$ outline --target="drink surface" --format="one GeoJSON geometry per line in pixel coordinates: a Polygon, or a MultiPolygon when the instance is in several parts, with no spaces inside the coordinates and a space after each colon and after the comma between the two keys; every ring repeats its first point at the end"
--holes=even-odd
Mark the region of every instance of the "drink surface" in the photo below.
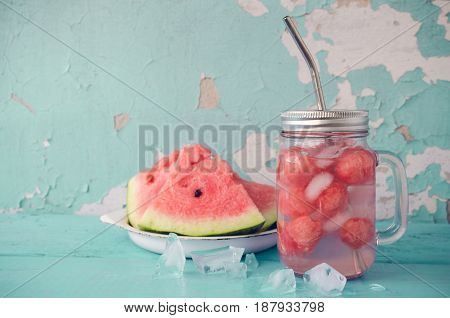
{"type": "Polygon", "coordinates": [[[283,263],[300,275],[309,269],[321,263],[327,263],[349,278],[361,276],[375,261],[375,173],[376,156],[367,146],[364,138],[338,135],[319,138],[284,138],[284,143],[279,155],[277,176],[278,190],[278,250],[283,263]]]}

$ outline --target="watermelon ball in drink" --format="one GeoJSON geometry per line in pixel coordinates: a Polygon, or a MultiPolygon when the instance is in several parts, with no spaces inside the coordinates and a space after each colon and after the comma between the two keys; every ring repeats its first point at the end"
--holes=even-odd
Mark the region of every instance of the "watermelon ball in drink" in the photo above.
{"type": "Polygon", "coordinates": [[[280,219],[289,219],[294,218],[299,216],[308,215],[314,211],[314,205],[307,201],[304,195],[304,188],[295,186],[291,187],[281,188],[279,190],[278,203],[280,214],[280,219]]]}
{"type": "Polygon", "coordinates": [[[300,216],[287,224],[286,227],[287,232],[289,233],[292,239],[296,244],[300,252],[305,253],[312,251],[320,238],[322,234],[322,225],[320,221],[315,221],[309,216],[300,216]]]}
{"type": "Polygon", "coordinates": [[[297,146],[293,146],[281,151],[278,167],[278,184],[284,186],[289,187],[293,186],[303,188],[306,186],[316,170],[316,167],[313,163],[312,159],[308,155],[307,150],[297,146]]]}
{"type": "Polygon", "coordinates": [[[320,221],[314,221],[308,216],[301,216],[289,222],[278,221],[278,229],[280,237],[279,246],[280,253],[290,256],[298,254],[310,252],[314,247],[321,236],[322,232],[322,225],[320,221]]]}
{"type": "Polygon", "coordinates": [[[348,184],[362,184],[366,182],[372,182],[375,170],[375,157],[373,153],[361,147],[353,147],[345,150],[344,152],[337,160],[335,168],[335,173],[336,177],[340,179],[344,182],[348,184]]]}
{"type": "Polygon", "coordinates": [[[365,245],[373,243],[374,230],[374,226],[371,220],[364,218],[359,218],[355,217],[347,220],[343,225],[340,230],[340,239],[354,249],[358,249],[365,245]]]}

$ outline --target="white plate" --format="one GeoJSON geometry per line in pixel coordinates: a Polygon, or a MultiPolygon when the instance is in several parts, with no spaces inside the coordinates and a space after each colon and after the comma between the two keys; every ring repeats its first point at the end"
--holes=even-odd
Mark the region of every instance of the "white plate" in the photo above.
{"type": "MultiPolygon", "coordinates": [[[[245,253],[259,252],[275,246],[277,242],[277,231],[274,229],[267,231],[253,234],[229,236],[199,237],[179,236],[183,246],[186,256],[191,258],[191,251],[204,250],[228,246],[240,247],[245,248],[245,253]]],[[[103,215],[99,219],[104,223],[111,224],[127,230],[130,238],[135,244],[147,250],[160,254],[162,253],[165,247],[165,242],[168,235],[142,231],[132,227],[128,224],[125,210],[121,210],[103,215]]]]}

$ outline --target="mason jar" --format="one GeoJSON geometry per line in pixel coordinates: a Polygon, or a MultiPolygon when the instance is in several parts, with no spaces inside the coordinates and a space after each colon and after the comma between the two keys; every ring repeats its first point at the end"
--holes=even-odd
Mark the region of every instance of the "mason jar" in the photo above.
{"type": "Polygon", "coordinates": [[[282,123],[281,142],[277,166],[278,248],[280,257],[285,266],[291,268],[299,275],[321,263],[329,264],[348,278],[358,277],[365,273],[375,261],[376,245],[389,244],[399,239],[405,231],[407,226],[408,198],[406,174],[401,160],[393,154],[385,151],[374,151],[367,145],[368,127],[368,111],[333,110],[333,111],[289,111],[281,114],[282,123]],[[376,219],[376,165],[385,165],[392,170],[395,192],[394,218],[391,226],[377,231],[375,223],[376,219]]]}

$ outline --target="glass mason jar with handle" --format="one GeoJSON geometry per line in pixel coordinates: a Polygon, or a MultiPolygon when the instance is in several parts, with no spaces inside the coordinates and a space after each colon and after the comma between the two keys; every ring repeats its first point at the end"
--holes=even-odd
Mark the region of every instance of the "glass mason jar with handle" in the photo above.
{"type": "Polygon", "coordinates": [[[278,158],[277,175],[278,221],[278,250],[283,263],[300,275],[311,268],[321,263],[327,263],[349,278],[358,277],[365,273],[375,260],[376,246],[395,242],[404,234],[407,225],[408,199],[406,173],[401,160],[393,154],[385,151],[373,151],[368,147],[366,139],[368,132],[368,112],[362,111],[336,110],[332,111],[290,111],[282,114],[281,146],[278,158]],[[376,194],[375,169],[377,165],[385,165],[392,170],[395,188],[395,215],[393,223],[387,229],[378,231],[375,226],[376,216],[376,194]]]}

